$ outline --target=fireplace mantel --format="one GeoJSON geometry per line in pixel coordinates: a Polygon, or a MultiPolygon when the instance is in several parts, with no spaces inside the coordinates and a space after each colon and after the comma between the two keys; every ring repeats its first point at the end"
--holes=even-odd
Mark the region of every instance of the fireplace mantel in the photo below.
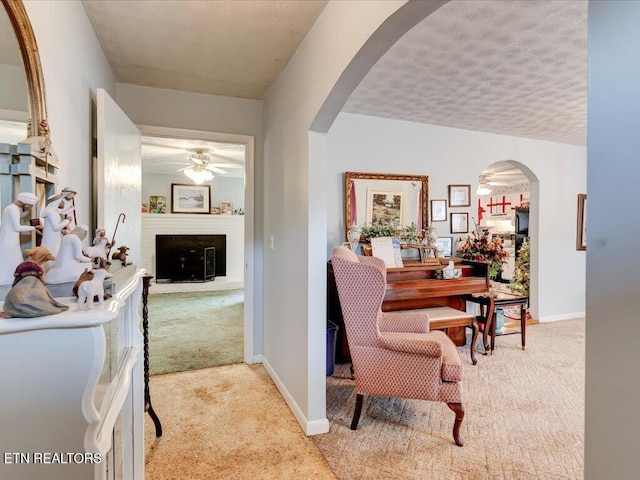
{"type": "MultiPolygon", "coordinates": [[[[211,283],[214,287],[219,288],[225,283],[234,284],[242,283],[244,279],[244,225],[245,215],[206,215],[184,214],[142,214],[142,261],[141,266],[148,272],[155,276],[155,236],[161,234],[168,235],[191,234],[195,235],[202,234],[223,234],[227,236],[226,247],[226,277],[222,277],[211,283]]],[[[154,285],[154,292],[158,290],[154,285]]]]}

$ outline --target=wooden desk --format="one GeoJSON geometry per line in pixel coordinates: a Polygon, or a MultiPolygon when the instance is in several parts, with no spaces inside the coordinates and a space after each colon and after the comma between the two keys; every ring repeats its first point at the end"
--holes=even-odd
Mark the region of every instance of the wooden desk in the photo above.
{"type": "MultiPolygon", "coordinates": [[[[489,289],[488,264],[455,259],[455,268],[462,268],[462,276],[456,279],[446,280],[435,279],[435,272],[444,268],[450,259],[443,259],[444,264],[438,266],[419,264],[398,268],[388,268],[387,273],[387,288],[382,306],[383,311],[399,311],[438,307],[449,307],[466,312],[466,298],[471,294],[487,293],[489,289]]],[[[336,363],[350,363],[350,355],[332,267],[328,261],[327,309],[328,319],[339,326],[336,351],[336,363]]],[[[438,329],[444,329],[457,346],[466,344],[466,326],[472,326],[468,320],[464,325],[448,325],[438,329]]],[[[437,329],[432,323],[432,329],[437,329]]]]}
{"type": "Polygon", "coordinates": [[[488,347],[487,340],[487,334],[491,335],[491,343],[490,348],[491,354],[495,349],[496,325],[497,321],[496,308],[507,306],[520,306],[521,339],[522,349],[525,350],[526,340],[526,314],[529,298],[525,296],[510,293],[498,290],[491,290],[491,294],[470,295],[466,299],[471,302],[477,303],[488,308],[488,312],[484,317],[488,319],[483,332],[483,342],[486,348],[488,347]]]}

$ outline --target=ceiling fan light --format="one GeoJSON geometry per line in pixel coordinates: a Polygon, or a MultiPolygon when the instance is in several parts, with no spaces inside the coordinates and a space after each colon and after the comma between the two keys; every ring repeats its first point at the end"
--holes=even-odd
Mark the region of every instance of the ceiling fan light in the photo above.
{"type": "Polygon", "coordinates": [[[200,167],[199,168],[190,167],[184,170],[185,175],[192,180],[195,184],[202,184],[215,178],[211,171],[200,167]]]}
{"type": "Polygon", "coordinates": [[[477,190],[477,195],[484,196],[484,195],[488,195],[492,192],[487,183],[481,182],[477,190]]]}

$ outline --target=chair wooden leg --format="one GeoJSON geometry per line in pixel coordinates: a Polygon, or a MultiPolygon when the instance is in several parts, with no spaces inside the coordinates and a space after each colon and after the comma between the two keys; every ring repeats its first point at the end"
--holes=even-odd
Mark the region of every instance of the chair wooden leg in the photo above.
{"type": "Polygon", "coordinates": [[[363,395],[359,394],[357,394],[356,399],[356,404],[352,421],[351,426],[351,430],[356,430],[359,420],[361,413],[363,402],[363,395]]]}
{"type": "Polygon", "coordinates": [[[460,427],[464,417],[464,409],[462,403],[447,403],[448,407],[455,412],[456,416],[453,429],[453,435],[456,446],[463,446],[463,443],[459,435],[460,427]]]}

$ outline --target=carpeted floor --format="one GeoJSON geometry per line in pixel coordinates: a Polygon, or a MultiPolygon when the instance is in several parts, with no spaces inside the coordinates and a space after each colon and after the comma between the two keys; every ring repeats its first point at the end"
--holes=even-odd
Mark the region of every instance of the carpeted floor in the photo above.
{"type": "Polygon", "coordinates": [[[146,480],[274,480],[307,479],[331,480],[336,478],[310,438],[306,437],[266,372],[261,365],[240,364],[197,371],[151,377],[150,384],[152,403],[163,425],[163,436],[156,439],[153,424],[147,416],[145,420],[146,480]]]}
{"type": "Polygon", "coordinates": [[[244,362],[244,290],[152,294],[148,297],[150,374],[155,375],[200,369],[217,366],[244,362]]]}
{"type": "Polygon", "coordinates": [[[584,371],[585,365],[584,318],[552,323],[532,325],[527,328],[527,350],[520,349],[520,335],[504,335],[497,338],[494,356],[479,355],[477,366],[470,365],[468,347],[461,347],[460,352],[465,366],[464,395],[465,418],[461,430],[464,447],[456,447],[452,440],[453,414],[444,403],[386,398],[366,398],[358,429],[354,432],[349,429],[355,402],[353,383],[346,365],[341,365],[327,383],[327,414],[331,425],[329,434],[312,437],[339,479],[466,480],[522,480],[535,479],[554,480],[583,478],[584,420],[584,371]]]}
{"type": "Polygon", "coordinates": [[[147,480],[184,479],[295,479],[502,480],[571,480],[583,478],[584,414],[584,318],[529,326],[527,330],[527,351],[520,350],[520,335],[500,335],[494,356],[479,355],[477,366],[470,365],[468,347],[459,348],[465,368],[464,393],[466,416],[461,429],[464,447],[455,447],[452,437],[453,413],[443,403],[385,398],[366,398],[358,430],[349,430],[355,399],[353,380],[349,379],[348,365],[337,366],[334,376],[327,378],[327,413],[330,423],[330,433],[306,438],[262,366],[235,365],[179,374],[158,376],[150,379],[153,404],[163,423],[165,434],[161,439],[154,439],[151,421],[146,422],[147,480]]]}

